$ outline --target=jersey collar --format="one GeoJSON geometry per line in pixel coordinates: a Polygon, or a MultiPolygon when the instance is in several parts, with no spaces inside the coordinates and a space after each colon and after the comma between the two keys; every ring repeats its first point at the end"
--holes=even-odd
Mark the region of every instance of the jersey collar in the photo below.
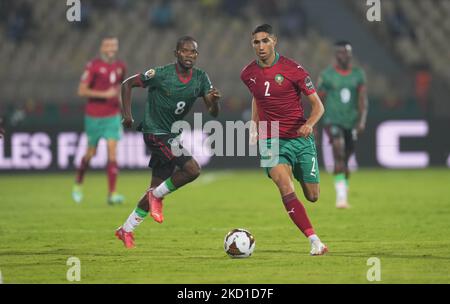
{"type": "Polygon", "coordinates": [[[191,68],[188,76],[187,77],[183,77],[181,73],[178,69],[178,65],[179,64],[175,63],[175,67],[178,78],[183,84],[187,84],[191,80],[193,72],[193,69],[191,68]]]}
{"type": "Polygon", "coordinates": [[[336,64],[332,67],[334,67],[335,71],[339,74],[343,76],[347,76],[352,73],[352,70],[353,68],[351,64],[349,64],[349,66],[347,70],[343,70],[339,68],[337,64],[336,64]]]}
{"type": "Polygon", "coordinates": [[[275,65],[278,61],[280,56],[278,52],[276,52],[276,54],[275,58],[273,62],[270,66],[266,67],[264,67],[260,64],[259,60],[256,60],[256,64],[257,63],[259,67],[264,68],[269,68],[275,65]]]}

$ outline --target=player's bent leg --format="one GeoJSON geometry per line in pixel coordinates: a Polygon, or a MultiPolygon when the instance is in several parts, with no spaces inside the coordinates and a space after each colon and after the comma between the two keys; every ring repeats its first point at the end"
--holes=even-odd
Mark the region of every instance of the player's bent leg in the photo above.
{"type": "Polygon", "coordinates": [[[81,163],[77,170],[75,184],[73,185],[72,194],[72,199],[77,203],[81,203],[82,199],[83,199],[82,184],[84,180],[84,177],[86,172],[89,167],[90,161],[92,158],[96,153],[96,146],[89,146],[86,152],[81,161],[81,163]]]}
{"type": "Polygon", "coordinates": [[[323,244],[315,233],[314,229],[308,217],[305,209],[302,203],[298,199],[296,195],[292,177],[292,170],[290,166],[286,164],[279,164],[272,168],[269,173],[272,179],[277,186],[281,194],[283,203],[288,214],[293,222],[306,237],[310,240],[311,248],[310,255],[322,255],[329,249],[323,244]]]}
{"type": "Polygon", "coordinates": [[[124,199],[125,199],[123,195],[117,193],[116,189],[117,179],[119,171],[118,165],[116,160],[117,140],[107,139],[108,155],[108,163],[106,168],[108,180],[108,204],[112,205],[113,204],[118,204],[123,203],[124,199]]]}
{"type": "Polygon", "coordinates": [[[117,229],[115,233],[116,237],[123,241],[126,248],[134,248],[134,237],[133,232],[144,220],[147,216],[150,211],[149,193],[151,192],[154,187],[164,182],[164,178],[159,177],[155,175],[153,171],[152,176],[151,185],[145,192],[139,201],[136,208],[132,212],[127,219],[123,225],[117,229]]]}
{"type": "Polygon", "coordinates": [[[182,166],[182,168],[181,169],[177,171],[172,175],[172,179],[175,187],[179,188],[193,181],[198,178],[201,172],[201,170],[200,166],[195,159],[191,158],[182,166]]]}

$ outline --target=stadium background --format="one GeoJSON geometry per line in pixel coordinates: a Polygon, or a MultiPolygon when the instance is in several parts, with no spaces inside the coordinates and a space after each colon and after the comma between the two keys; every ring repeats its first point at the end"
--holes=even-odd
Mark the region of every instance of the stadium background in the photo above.
{"type": "MultiPolygon", "coordinates": [[[[332,62],[332,44],[337,39],[345,39],[353,42],[355,62],[366,70],[369,90],[369,110],[367,130],[357,145],[357,161],[360,166],[409,167],[450,166],[450,142],[446,133],[449,128],[450,106],[448,102],[450,79],[449,63],[450,1],[382,1],[381,22],[369,22],[366,16],[368,8],[366,1],[264,0],[185,0],[157,1],[129,0],[97,1],[81,0],[81,22],[68,22],[66,1],[15,1],[1,0],[0,5],[0,92],[0,111],[9,134],[0,143],[0,167],[1,171],[18,170],[58,170],[71,169],[81,156],[84,100],[75,95],[85,63],[98,54],[99,40],[104,34],[113,33],[120,38],[120,58],[127,62],[129,75],[174,61],[172,49],[178,36],[188,34],[198,38],[200,54],[198,65],[209,73],[211,80],[223,93],[220,121],[233,120],[249,121],[250,115],[250,96],[239,78],[240,70],[254,58],[250,43],[250,31],[258,24],[266,22],[273,24],[279,34],[279,52],[300,62],[308,69],[316,82],[319,71],[332,62]],[[397,141],[385,140],[383,134],[390,134],[391,122],[412,123],[403,126],[403,131],[419,129],[418,135],[410,134],[397,141]],[[397,149],[408,153],[386,161],[379,159],[397,149]],[[385,122],[389,122],[383,133],[378,129],[385,122]],[[404,162],[395,162],[404,156],[404,162]]],[[[119,162],[122,168],[145,168],[147,158],[141,139],[130,132],[123,146],[134,146],[127,152],[127,148],[119,148],[119,162]]],[[[257,159],[244,157],[215,157],[205,166],[209,168],[237,168],[258,166],[257,159]]],[[[135,119],[139,120],[145,101],[145,90],[135,90],[133,108],[135,119]]],[[[105,163],[105,150],[101,148],[98,159],[93,161],[93,166],[101,168],[105,163]]],[[[193,111],[203,111],[203,104],[199,101],[193,111]]],[[[325,145],[319,144],[319,150],[326,150],[325,145]]],[[[322,166],[325,159],[320,151],[322,166]]],[[[203,119],[210,119],[205,112],[203,119]]],[[[320,135],[318,142],[324,141],[320,135]]]]}

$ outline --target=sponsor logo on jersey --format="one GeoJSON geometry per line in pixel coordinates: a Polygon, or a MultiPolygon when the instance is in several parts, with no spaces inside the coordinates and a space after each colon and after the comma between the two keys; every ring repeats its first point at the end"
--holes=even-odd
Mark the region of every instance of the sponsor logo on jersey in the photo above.
{"type": "Polygon", "coordinates": [[[280,86],[284,80],[284,78],[281,74],[277,74],[275,77],[275,80],[280,86]]]}
{"type": "Polygon", "coordinates": [[[104,74],[104,73],[108,72],[107,71],[105,67],[101,67],[99,71],[99,72],[104,74]]]}
{"type": "Polygon", "coordinates": [[[313,90],[314,88],[314,86],[310,77],[308,75],[305,79],[305,85],[308,90],[313,90]]]}

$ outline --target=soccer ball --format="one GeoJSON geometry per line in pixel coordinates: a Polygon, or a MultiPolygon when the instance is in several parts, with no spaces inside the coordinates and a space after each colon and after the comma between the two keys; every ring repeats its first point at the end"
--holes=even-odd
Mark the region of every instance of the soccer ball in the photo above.
{"type": "Polygon", "coordinates": [[[248,231],[244,229],[233,229],[225,236],[224,243],[224,250],[230,257],[235,258],[243,258],[251,256],[255,248],[255,239],[252,234],[248,231]]]}

